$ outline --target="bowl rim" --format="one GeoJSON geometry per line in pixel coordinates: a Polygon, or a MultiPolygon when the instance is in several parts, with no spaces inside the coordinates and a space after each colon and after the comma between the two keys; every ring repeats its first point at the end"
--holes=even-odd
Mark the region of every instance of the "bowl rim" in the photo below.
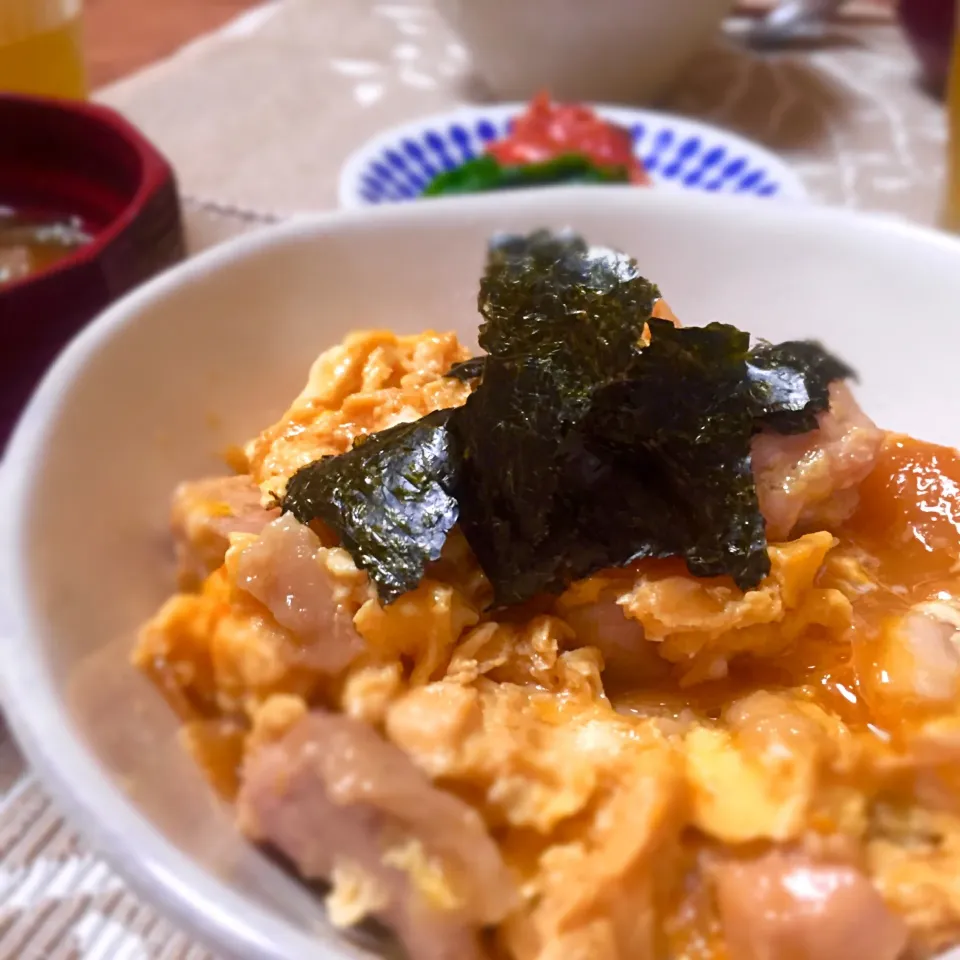
{"type": "MultiPolygon", "coordinates": [[[[342,952],[315,939],[234,892],[183,853],[146,819],[109,776],[73,729],[63,702],[54,692],[40,647],[30,640],[37,634],[29,581],[20,558],[30,537],[25,506],[30,502],[32,470],[41,465],[49,436],[73,387],[84,375],[89,362],[117,335],[182,287],[203,283],[208,275],[239,268],[265,251],[293,242],[375,231],[382,222],[402,221],[411,229],[430,230],[433,223],[468,223],[477,216],[490,217],[490,198],[476,195],[450,199],[442,204],[402,204],[305,215],[229,240],[163,273],[116,302],[76,336],[46,374],[16,426],[0,468],[0,584],[6,593],[0,595],[0,696],[10,728],[49,793],[91,846],[144,900],[181,924],[191,935],[229,956],[267,960],[343,960],[342,952]],[[131,827],[139,838],[135,846],[130,839],[131,827]]],[[[615,186],[599,195],[588,187],[558,187],[500,195],[496,207],[502,211],[554,216],[565,207],[573,217],[577,208],[636,209],[703,209],[706,203],[732,222],[750,221],[781,230],[785,221],[796,230],[812,228],[864,238],[880,233],[892,242],[949,251],[960,267],[960,240],[911,223],[812,205],[790,206],[758,203],[733,196],[704,197],[615,186]]]]}
{"type": "MultiPolygon", "coordinates": [[[[361,197],[360,179],[373,157],[386,148],[432,124],[466,122],[485,116],[503,119],[518,115],[527,108],[529,102],[514,101],[486,104],[464,105],[445,111],[440,111],[390,126],[369,137],[352,151],[341,164],[338,181],[338,201],[340,208],[347,209],[396,205],[396,203],[372,204],[361,197]]],[[[809,200],[809,194],[802,178],[788,162],[767,147],[737,133],[701,120],[666,111],[600,102],[586,102],[582,105],[593,110],[602,118],[625,125],[655,121],[676,123],[701,136],[721,139],[737,149],[762,157],[779,178],[780,190],[774,200],[800,202],[809,200]]],[[[659,189],[678,186],[674,184],[660,184],[659,189]]],[[[609,189],[609,186],[598,185],[588,189],[609,189]]],[[[689,190],[697,195],[710,195],[703,191],[689,190]]],[[[432,203],[449,197],[430,198],[432,203]]]]}
{"type": "Polygon", "coordinates": [[[85,267],[99,259],[110,244],[128,228],[135,215],[164,183],[174,181],[173,167],[153,144],[120,113],[102,104],[22,94],[0,93],[0,115],[6,105],[17,105],[53,115],[70,115],[82,118],[85,124],[112,132],[134,151],[140,167],[136,186],[117,215],[98,231],[91,242],[77,248],[67,256],[38,271],[0,287],[0,298],[18,294],[27,288],[51,281],[78,268],[85,267]]]}

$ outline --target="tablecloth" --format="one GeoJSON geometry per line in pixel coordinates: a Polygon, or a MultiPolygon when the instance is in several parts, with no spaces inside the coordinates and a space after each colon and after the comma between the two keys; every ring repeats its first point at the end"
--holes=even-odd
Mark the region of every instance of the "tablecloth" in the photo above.
{"type": "MultiPolygon", "coordinates": [[[[184,196],[190,246],[194,251],[296,212],[334,206],[337,172],[344,157],[367,136],[387,125],[485,95],[482,86],[471,77],[468,52],[424,0],[371,3],[343,0],[273,0],[160,64],[100,92],[100,97],[136,122],[174,162],[184,196]]],[[[895,25],[871,13],[854,10],[813,47],[761,56],[721,40],[697,59],[663,107],[734,129],[779,151],[795,165],[816,200],[892,214],[924,223],[934,222],[940,198],[945,134],[943,107],[918,85],[916,65],[895,25]]],[[[142,902],[65,825],[0,725],[0,960],[212,960],[212,955],[142,902]]]]}
{"type": "MultiPolygon", "coordinates": [[[[337,173],[345,156],[368,136],[392,124],[484,96],[483,86],[470,76],[468,52],[435,13],[430,0],[378,3],[349,0],[287,0],[255,9],[225,35],[198,42],[178,56],[102,92],[102,99],[130,116],[174,160],[185,194],[216,206],[269,217],[335,206],[337,173]]],[[[820,43],[810,49],[760,56],[721,41],[698,58],[662,107],[730,128],[779,151],[797,167],[815,199],[893,213],[931,223],[938,209],[944,150],[943,108],[917,83],[917,66],[896,26],[876,15],[856,14],[841,20],[820,43]]]]}

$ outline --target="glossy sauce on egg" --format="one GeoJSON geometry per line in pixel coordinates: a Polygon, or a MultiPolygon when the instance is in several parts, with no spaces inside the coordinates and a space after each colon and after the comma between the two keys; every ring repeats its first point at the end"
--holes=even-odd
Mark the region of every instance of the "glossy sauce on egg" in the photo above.
{"type": "MultiPolygon", "coordinates": [[[[676,717],[686,710],[716,719],[726,705],[757,689],[794,690],[855,727],[868,728],[886,740],[906,721],[920,718],[937,709],[921,697],[897,697],[895,703],[885,702],[884,689],[893,683],[891,672],[880,660],[883,633],[895,630],[917,605],[938,603],[941,611],[960,606],[960,455],[955,450],[893,434],[888,437],[873,470],[860,487],[859,507],[838,531],[833,561],[856,572],[844,586],[852,602],[854,621],[848,635],[836,636],[821,628],[811,627],[793,648],[770,660],[744,657],[732,663],[727,677],[683,689],[668,678],[659,677],[651,688],[640,689],[606,673],[610,693],[621,712],[676,717]]],[[[911,654],[896,635],[890,639],[901,651],[901,671],[910,665],[911,654]]],[[[828,582],[837,576],[831,565],[820,574],[828,582]]]]}

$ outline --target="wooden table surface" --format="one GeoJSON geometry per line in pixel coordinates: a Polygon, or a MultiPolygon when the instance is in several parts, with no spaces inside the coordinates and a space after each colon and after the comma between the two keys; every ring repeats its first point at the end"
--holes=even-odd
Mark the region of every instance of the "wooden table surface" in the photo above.
{"type": "Polygon", "coordinates": [[[259,0],[86,0],[85,7],[86,50],[90,83],[94,88],[111,82],[169,54],[196,36],[215,29],[245,10],[258,4],[259,0]]]}
{"type": "MultiPolygon", "coordinates": [[[[263,0],[86,0],[86,41],[89,76],[92,87],[102,86],[166,56],[199,35],[217,28],[242,12],[259,4],[263,0]]],[[[736,9],[742,13],[760,13],[771,6],[774,0],[737,0],[736,9]]],[[[860,7],[876,13],[877,8],[889,10],[894,0],[855,0],[846,4],[848,8],[860,7]]]]}

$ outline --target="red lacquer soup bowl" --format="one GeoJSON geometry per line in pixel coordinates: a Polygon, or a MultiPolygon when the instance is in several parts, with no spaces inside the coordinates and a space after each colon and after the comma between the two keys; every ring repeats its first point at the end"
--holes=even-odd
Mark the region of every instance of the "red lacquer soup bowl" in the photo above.
{"type": "Polygon", "coordinates": [[[49,265],[27,274],[0,274],[0,454],[22,406],[47,367],[72,336],[114,299],[184,256],[184,239],[175,179],[169,164],[143,136],[115,112],[97,105],[0,94],[0,209],[40,222],[70,219],[81,226],[86,240],[49,265]]]}

